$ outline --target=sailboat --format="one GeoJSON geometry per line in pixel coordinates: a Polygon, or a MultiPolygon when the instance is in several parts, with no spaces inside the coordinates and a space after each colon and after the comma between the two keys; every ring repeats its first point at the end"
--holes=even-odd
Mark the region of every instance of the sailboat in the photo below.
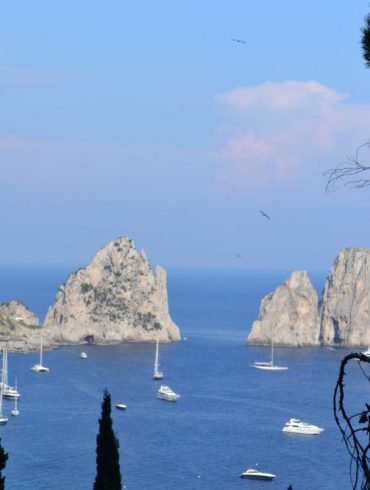
{"type": "Polygon", "coordinates": [[[36,364],[30,369],[36,372],[49,372],[49,368],[42,365],[42,356],[43,352],[42,347],[42,335],[40,338],[40,360],[39,364],[36,364]]]}
{"type": "Polygon", "coordinates": [[[4,357],[3,355],[2,364],[1,384],[0,387],[0,424],[4,424],[7,423],[8,419],[3,413],[2,411],[3,409],[3,397],[4,377],[4,368],[5,366],[4,361],[4,357]]]}
{"type": "MultiPolygon", "coordinates": [[[[19,411],[17,405],[17,403],[18,397],[15,397],[14,400],[14,408],[11,412],[12,416],[18,416],[20,412],[19,411]]],[[[15,382],[15,390],[17,390],[17,382],[15,382]]]]}
{"type": "Polygon", "coordinates": [[[18,391],[16,387],[13,387],[8,384],[8,354],[7,349],[3,349],[3,376],[2,380],[3,392],[3,396],[4,398],[13,399],[18,398],[20,397],[20,393],[18,391]]]}
{"type": "Polygon", "coordinates": [[[274,347],[273,336],[271,336],[271,348],[270,361],[266,362],[254,362],[251,367],[262,370],[279,371],[287,370],[288,368],[289,367],[275,365],[274,362],[274,347]]]}
{"type": "Polygon", "coordinates": [[[154,368],[153,379],[158,380],[163,378],[163,372],[159,371],[159,342],[157,338],[156,345],[155,360],[154,364],[154,368]]]}

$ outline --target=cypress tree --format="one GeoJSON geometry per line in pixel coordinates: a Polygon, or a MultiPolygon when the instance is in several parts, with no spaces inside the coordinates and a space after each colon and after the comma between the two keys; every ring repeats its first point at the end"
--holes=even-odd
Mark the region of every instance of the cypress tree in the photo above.
{"type": "Polygon", "coordinates": [[[121,490],[121,477],[119,461],[119,443],[113,431],[111,415],[111,396],[107,390],[105,390],[102,405],[102,412],[99,421],[99,432],[97,436],[96,461],[97,472],[93,490],[121,490]]]}
{"type": "Polygon", "coordinates": [[[365,60],[365,66],[370,69],[370,13],[365,19],[365,24],[363,28],[362,29],[362,36],[361,40],[363,57],[365,60]]]}
{"type": "Polygon", "coordinates": [[[1,444],[1,438],[0,440],[0,490],[4,490],[5,488],[5,476],[2,476],[2,472],[5,468],[7,459],[8,459],[8,453],[5,452],[1,444]]]}

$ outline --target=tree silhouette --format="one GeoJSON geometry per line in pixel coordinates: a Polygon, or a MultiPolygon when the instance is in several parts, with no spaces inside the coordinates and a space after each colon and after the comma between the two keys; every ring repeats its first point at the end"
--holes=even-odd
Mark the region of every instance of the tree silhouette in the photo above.
{"type": "Polygon", "coordinates": [[[4,490],[5,488],[5,476],[2,476],[2,471],[5,469],[6,463],[8,459],[8,452],[7,454],[1,444],[1,438],[0,440],[0,490],[4,490]]]}
{"type": "Polygon", "coordinates": [[[362,47],[363,57],[365,60],[365,66],[370,69],[370,15],[365,16],[365,24],[363,28],[362,29],[362,36],[361,43],[362,47]]]}
{"type": "Polygon", "coordinates": [[[93,490],[121,490],[121,477],[119,459],[119,443],[113,431],[111,415],[111,397],[108,391],[105,389],[103,398],[101,418],[99,420],[99,432],[97,436],[96,461],[97,472],[93,490]]]}
{"type": "MultiPolygon", "coordinates": [[[[370,405],[366,402],[353,413],[348,412],[345,395],[345,387],[349,385],[349,380],[347,376],[345,384],[344,381],[346,374],[345,370],[351,361],[357,361],[359,367],[367,380],[370,381],[368,374],[364,370],[363,363],[370,365],[370,357],[360,353],[352,353],[344,357],[341,362],[339,374],[336,386],[334,392],[333,402],[334,416],[337,424],[343,437],[344,442],[351,458],[351,463],[350,467],[352,484],[352,489],[370,490],[370,455],[368,454],[370,450],[370,405]]],[[[349,405],[353,407],[353,399],[349,405]]]]}

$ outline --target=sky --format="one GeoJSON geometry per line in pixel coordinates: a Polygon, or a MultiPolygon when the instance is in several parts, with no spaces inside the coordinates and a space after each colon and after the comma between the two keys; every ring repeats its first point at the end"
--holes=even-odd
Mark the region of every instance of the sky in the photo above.
{"type": "MultiPolygon", "coordinates": [[[[364,67],[360,42],[364,18],[370,11],[368,1],[318,0],[303,3],[291,0],[240,1],[160,1],[123,2],[119,0],[59,2],[47,0],[4,1],[0,11],[0,264],[86,266],[99,248],[120,236],[132,237],[138,249],[144,249],[151,263],[167,267],[295,270],[328,270],[339,251],[346,247],[370,247],[370,189],[350,190],[344,186],[329,194],[325,193],[326,177],[321,174],[354,155],[358,147],[370,140],[370,71],[364,67]],[[261,216],[260,209],[272,219],[261,216]]],[[[364,164],[370,163],[370,153],[364,148],[359,156],[364,164]]]]}

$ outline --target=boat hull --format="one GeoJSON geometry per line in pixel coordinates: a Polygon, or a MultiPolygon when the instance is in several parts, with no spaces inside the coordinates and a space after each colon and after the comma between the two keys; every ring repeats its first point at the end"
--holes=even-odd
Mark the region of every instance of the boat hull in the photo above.
{"type": "Polygon", "coordinates": [[[321,434],[322,430],[323,429],[314,430],[310,430],[292,429],[285,429],[285,427],[282,431],[286,433],[301,435],[317,435],[321,434]]]}
{"type": "Polygon", "coordinates": [[[251,366],[252,367],[256,369],[272,371],[283,371],[288,370],[288,367],[274,365],[268,364],[258,363],[256,363],[251,366]]]}
{"type": "Polygon", "coordinates": [[[39,364],[35,365],[30,369],[36,372],[49,372],[49,368],[46,367],[39,364]]]}
{"type": "Polygon", "coordinates": [[[123,404],[117,404],[115,405],[117,409],[121,410],[125,410],[127,407],[127,405],[123,404]]]}
{"type": "Polygon", "coordinates": [[[298,419],[293,418],[288,421],[283,428],[282,431],[286,433],[301,435],[318,435],[322,433],[324,429],[312,424],[306,423],[308,422],[303,422],[298,419]]]}
{"type": "Polygon", "coordinates": [[[242,478],[258,480],[272,480],[274,479],[276,475],[267,473],[258,472],[254,473],[250,473],[247,471],[240,475],[241,477],[242,478]]]}

